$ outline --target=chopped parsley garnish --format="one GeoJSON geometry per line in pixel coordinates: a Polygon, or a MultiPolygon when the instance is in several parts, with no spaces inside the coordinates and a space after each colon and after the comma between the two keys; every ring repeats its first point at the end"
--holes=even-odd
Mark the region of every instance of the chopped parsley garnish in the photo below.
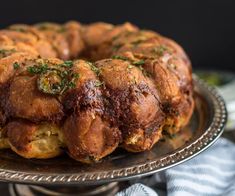
{"type": "Polygon", "coordinates": [[[25,32],[27,31],[23,28],[19,27],[10,27],[10,31],[11,30],[19,32],[25,32]]]}
{"type": "Polygon", "coordinates": [[[62,83],[62,77],[58,74],[56,70],[52,70],[40,75],[40,76],[37,81],[38,87],[39,90],[45,93],[50,94],[59,94],[63,88],[62,83]]]}
{"type": "Polygon", "coordinates": [[[142,71],[144,71],[144,68],[141,66],[137,67],[142,71]]]}
{"type": "Polygon", "coordinates": [[[86,63],[90,66],[91,70],[96,73],[97,76],[99,76],[101,72],[99,68],[97,67],[92,63],[87,61],[86,63]]]}
{"type": "Polygon", "coordinates": [[[116,55],[111,57],[113,58],[111,59],[118,59],[126,61],[130,60],[129,59],[129,58],[122,56],[116,55]]]}
{"type": "Polygon", "coordinates": [[[13,51],[15,49],[8,50],[4,49],[0,49],[0,53],[4,53],[13,51]]]}
{"type": "Polygon", "coordinates": [[[67,77],[70,73],[70,71],[64,70],[65,71],[61,71],[60,74],[62,77],[67,77]]]}
{"type": "Polygon", "coordinates": [[[69,67],[70,69],[73,65],[73,61],[67,60],[69,61],[64,61],[64,63],[60,64],[60,66],[65,67],[69,67]]]}
{"type": "Polygon", "coordinates": [[[18,69],[20,66],[16,61],[13,65],[14,69],[18,69]]]}
{"type": "Polygon", "coordinates": [[[37,26],[39,30],[46,30],[50,29],[50,24],[48,23],[42,23],[35,25],[37,26]]]}
{"type": "Polygon", "coordinates": [[[137,80],[135,76],[133,76],[132,80],[133,84],[137,84],[137,80]]]}
{"type": "Polygon", "coordinates": [[[63,33],[67,30],[66,29],[64,26],[58,27],[60,26],[53,26],[55,25],[50,23],[44,22],[46,23],[40,23],[36,25],[38,29],[43,31],[46,30],[50,30],[55,31],[59,33],[63,33]]]}
{"type": "Polygon", "coordinates": [[[71,81],[71,82],[68,83],[68,87],[71,88],[75,88],[76,86],[76,84],[75,83],[71,81]]]}
{"type": "Polygon", "coordinates": [[[8,56],[15,52],[17,51],[14,49],[8,49],[10,50],[4,49],[0,49],[0,58],[3,58],[8,56]]]}
{"type": "Polygon", "coordinates": [[[51,66],[51,67],[46,64],[44,64],[34,65],[27,68],[27,71],[32,74],[37,74],[39,75],[38,80],[38,89],[43,92],[49,94],[61,94],[65,92],[66,90],[71,89],[76,87],[76,82],[80,76],[79,73],[74,73],[72,69],[71,68],[73,65],[73,61],[64,61],[64,63],[63,64],[59,64],[56,66],[51,66]]]}
{"type": "Polygon", "coordinates": [[[116,51],[122,47],[122,44],[117,44],[113,46],[113,50],[116,51]]]}
{"type": "Polygon", "coordinates": [[[78,73],[73,73],[72,76],[74,79],[78,79],[80,76],[80,74],[78,73]]]}
{"type": "Polygon", "coordinates": [[[140,61],[133,62],[132,64],[137,65],[141,65],[145,64],[145,61],[144,60],[140,60],[140,61]]]}
{"type": "Polygon", "coordinates": [[[145,64],[145,61],[144,60],[140,60],[138,61],[132,63],[132,64],[137,66],[142,72],[144,76],[149,76],[149,73],[141,66],[145,64]]]}
{"type": "Polygon", "coordinates": [[[98,80],[95,82],[95,87],[99,87],[105,84],[103,83],[105,82],[102,82],[98,80]]]}
{"type": "MultiPolygon", "coordinates": [[[[117,56],[119,55],[111,57],[114,59],[120,59],[126,61],[130,61],[130,59],[126,57],[122,56],[117,56]]],[[[141,60],[137,61],[131,63],[134,65],[142,65],[146,62],[144,60],[141,60]]]]}
{"type": "Polygon", "coordinates": [[[57,32],[60,33],[64,33],[66,30],[66,28],[62,26],[60,29],[59,28],[57,32]]]}
{"type": "Polygon", "coordinates": [[[43,64],[41,65],[37,65],[31,66],[27,68],[27,71],[32,74],[38,74],[45,73],[48,69],[48,65],[47,64],[43,64]]]}
{"type": "Polygon", "coordinates": [[[161,45],[159,46],[158,46],[154,48],[153,49],[153,53],[157,54],[157,55],[161,56],[165,53],[164,52],[168,51],[168,50],[165,46],[161,45]]]}
{"type": "MultiPolygon", "coordinates": [[[[127,65],[129,66],[126,68],[130,69],[134,67],[132,66],[133,65],[137,66],[142,72],[144,75],[145,76],[149,76],[149,73],[141,66],[145,64],[145,60],[142,59],[138,61],[130,62],[133,64],[131,65],[127,65]]],[[[116,59],[120,59],[125,61],[132,61],[128,58],[123,56],[114,56],[111,58],[116,59]]]]}
{"type": "Polygon", "coordinates": [[[61,94],[65,92],[66,90],[75,88],[76,87],[76,83],[77,79],[81,76],[77,73],[73,73],[71,70],[67,71],[53,70],[48,70],[46,73],[40,74],[38,81],[38,86],[41,91],[45,93],[52,94],[61,94]]]}
{"type": "Polygon", "coordinates": [[[144,76],[150,76],[150,74],[141,66],[143,65],[139,65],[138,67],[142,72],[144,76]]]}
{"type": "Polygon", "coordinates": [[[117,35],[112,38],[112,41],[115,41],[118,37],[119,39],[120,34],[117,35]]]}
{"type": "Polygon", "coordinates": [[[135,46],[137,46],[145,40],[142,39],[138,39],[140,40],[137,40],[130,43],[133,44],[135,46]]]}

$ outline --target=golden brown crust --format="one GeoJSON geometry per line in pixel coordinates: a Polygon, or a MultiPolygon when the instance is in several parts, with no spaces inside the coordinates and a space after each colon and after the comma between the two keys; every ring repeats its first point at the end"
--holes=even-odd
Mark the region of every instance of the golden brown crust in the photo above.
{"type": "Polygon", "coordinates": [[[111,108],[107,110],[109,118],[113,118],[113,121],[117,123],[122,131],[123,141],[123,146],[127,149],[133,151],[142,151],[150,148],[160,138],[162,125],[164,122],[164,114],[161,109],[158,98],[159,96],[154,84],[152,80],[144,76],[141,70],[133,65],[129,61],[113,59],[99,61],[95,64],[100,68],[101,72],[100,77],[103,82],[104,80],[105,88],[105,95],[109,102],[107,108],[111,108]]]}
{"type": "Polygon", "coordinates": [[[138,152],[148,150],[161,138],[163,129],[171,134],[175,133],[188,123],[193,112],[194,107],[192,75],[190,61],[182,48],[175,42],[152,31],[140,30],[135,26],[129,23],[114,26],[110,24],[100,22],[87,25],[82,25],[74,20],[64,24],[48,23],[42,23],[31,26],[19,24],[11,26],[5,30],[0,30],[0,125],[2,130],[0,140],[0,148],[10,147],[13,151],[26,158],[48,158],[56,156],[61,153],[60,147],[68,148],[68,152],[72,158],[85,163],[99,160],[112,152],[120,145],[130,152],[138,152]],[[79,57],[93,61],[93,63],[83,60],[70,60],[79,57]]]}
{"type": "Polygon", "coordinates": [[[84,40],[82,39],[82,35],[81,31],[82,27],[81,27],[80,23],[79,23],[75,21],[70,21],[64,25],[65,31],[65,35],[69,46],[70,54],[70,58],[74,59],[75,58],[84,50],[85,46],[84,40]]]}
{"type": "Polygon", "coordinates": [[[86,46],[86,48],[84,52],[83,51],[83,55],[89,59],[94,61],[99,60],[105,58],[109,58],[111,55],[113,50],[112,45],[113,40],[115,40],[117,36],[124,34],[122,33],[134,32],[138,30],[138,28],[133,25],[129,23],[125,23],[121,25],[114,26],[106,23],[98,22],[99,23],[94,23],[90,25],[86,26],[84,26],[82,33],[86,46]]]}
{"type": "Polygon", "coordinates": [[[97,22],[89,25],[84,25],[83,28],[82,33],[83,39],[85,43],[88,47],[97,46],[101,44],[102,42],[101,38],[105,33],[114,28],[114,26],[110,24],[101,22],[97,22]]]}
{"type": "Polygon", "coordinates": [[[10,148],[9,140],[8,140],[6,127],[2,125],[1,124],[0,133],[0,149],[3,149],[10,148]]]}
{"type": "Polygon", "coordinates": [[[6,109],[10,116],[12,116],[27,119],[36,122],[45,120],[52,121],[57,121],[61,119],[63,115],[63,109],[61,105],[55,97],[49,96],[38,91],[36,83],[37,83],[36,76],[32,77],[28,76],[19,76],[14,78],[14,79],[10,85],[9,92],[8,103],[6,109]]]}
{"type": "Polygon", "coordinates": [[[62,101],[64,105],[65,110],[68,111],[74,111],[81,108],[86,109],[87,107],[92,108],[97,110],[101,110],[102,104],[102,99],[101,101],[102,95],[100,87],[96,87],[96,84],[99,80],[95,72],[91,69],[92,64],[83,60],[76,60],[78,61],[74,61],[74,64],[72,69],[73,73],[78,74],[79,74],[79,79],[74,83],[75,85],[76,86],[72,89],[68,89],[62,96],[62,101]]]}
{"type": "MultiPolygon", "coordinates": [[[[56,53],[52,46],[45,36],[45,35],[35,28],[35,27],[23,24],[14,24],[16,25],[12,25],[8,28],[9,30],[18,32],[31,34],[31,35],[35,37],[35,38],[34,42],[29,42],[28,44],[34,47],[42,58],[51,58],[56,57],[57,54],[56,53]]],[[[22,40],[14,39],[18,42],[22,40]]]]}
{"type": "Polygon", "coordinates": [[[78,114],[74,114],[67,118],[63,129],[66,143],[68,147],[71,157],[82,162],[88,163],[94,161],[100,160],[100,159],[114,151],[118,146],[120,139],[120,131],[116,128],[110,127],[109,123],[102,120],[100,116],[96,115],[93,111],[85,111],[78,114]]]}
{"type": "Polygon", "coordinates": [[[47,39],[57,54],[56,58],[57,57],[58,57],[64,60],[68,60],[70,58],[69,47],[67,40],[64,34],[63,35],[63,30],[64,30],[62,26],[57,24],[51,23],[38,23],[40,24],[36,24],[35,26],[47,39]]]}
{"type": "Polygon", "coordinates": [[[22,25],[18,25],[10,27],[10,29],[0,31],[0,36],[6,36],[12,40],[14,44],[22,44],[22,43],[29,46],[30,47],[38,52],[38,56],[39,55],[43,58],[56,57],[56,54],[50,43],[47,40],[43,34],[42,34],[36,29],[30,26],[22,25]],[[20,28],[20,32],[19,30],[20,28]]]}
{"type": "Polygon", "coordinates": [[[38,158],[42,159],[51,158],[57,156],[62,153],[61,149],[59,148],[63,146],[63,141],[60,141],[60,129],[58,126],[50,124],[51,125],[43,124],[38,125],[25,121],[13,121],[8,123],[6,127],[7,133],[8,138],[11,149],[21,156],[28,158],[38,158]]]}
{"type": "Polygon", "coordinates": [[[189,122],[188,113],[190,117],[194,107],[194,103],[192,97],[192,79],[190,62],[181,47],[174,42],[159,35],[153,32],[145,31],[131,33],[122,36],[124,38],[118,38],[115,44],[120,44],[120,48],[113,54],[115,55],[122,56],[131,61],[138,61],[143,60],[144,62],[142,66],[148,74],[148,77],[152,78],[155,82],[156,87],[159,93],[160,100],[164,113],[166,113],[166,121],[163,129],[173,133],[179,131],[181,127],[185,126],[189,122]]]}
{"type": "Polygon", "coordinates": [[[92,69],[93,65],[91,63],[80,60],[74,62],[73,69],[74,73],[79,73],[80,75],[79,79],[75,82],[75,88],[66,92],[64,96],[63,101],[65,109],[71,113],[71,114],[66,120],[63,128],[63,132],[65,136],[65,140],[68,147],[70,156],[79,161],[84,162],[90,162],[96,160],[96,161],[109,154],[118,146],[120,139],[120,132],[118,128],[114,126],[111,126],[110,122],[103,119],[104,113],[104,108],[102,95],[101,88],[96,85],[98,78],[96,74],[92,69]]]}

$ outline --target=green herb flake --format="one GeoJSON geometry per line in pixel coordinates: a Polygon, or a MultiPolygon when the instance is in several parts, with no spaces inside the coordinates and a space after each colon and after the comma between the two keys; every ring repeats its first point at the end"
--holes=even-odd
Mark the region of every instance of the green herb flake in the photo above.
{"type": "Polygon", "coordinates": [[[15,52],[15,49],[5,50],[7,49],[0,49],[0,53],[15,52]]]}
{"type": "Polygon", "coordinates": [[[39,69],[37,67],[31,66],[27,68],[27,71],[32,74],[38,74],[39,73],[39,69]]]}
{"type": "Polygon", "coordinates": [[[48,65],[46,64],[41,64],[43,65],[36,66],[36,65],[28,67],[27,70],[29,73],[33,74],[37,74],[46,73],[46,72],[48,69],[48,65]]]}
{"type": "Polygon", "coordinates": [[[52,94],[61,94],[68,90],[76,87],[76,81],[79,79],[80,75],[79,73],[74,73],[72,69],[71,68],[73,65],[73,61],[64,61],[63,64],[59,64],[58,67],[53,66],[51,67],[46,64],[40,63],[40,64],[27,67],[27,71],[32,74],[35,74],[39,75],[38,80],[38,89],[43,92],[45,93],[52,94]],[[60,67],[62,65],[63,69],[60,67]]]}
{"type": "Polygon", "coordinates": [[[0,53],[3,54],[8,50],[2,49],[0,49],[0,53]]]}
{"type": "Polygon", "coordinates": [[[14,69],[18,69],[20,66],[16,61],[13,65],[14,69]]]}
{"type": "Polygon", "coordinates": [[[138,66],[138,68],[142,71],[145,69],[141,66],[138,66]]]}
{"type": "Polygon", "coordinates": [[[68,87],[71,88],[75,88],[76,86],[76,84],[72,81],[71,81],[68,83],[68,87]]]}
{"type": "Polygon", "coordinates": [[[14,49],[10,49],[8,50],[4,49],[0,49],[0,58],[3,58],[8,56],[15,52],[17,51],[14,49]]]}
{"type": "Polygon", "coordinates": [[[59,28],[57,32],[59,33],[63,33],[66,32],[66,28],[62,26],[60,29],[59,28]]]}
{"type": "Polygon", "coordinates": [[[145,40],[142,39],[141,39],[131,42],[132,45],[137,46],[145,40]]]}
{"type": "Polygon", "coordinates": [[[145,61],[144,60],[140,60],[140,61],[133,62],[132,64],[137,65],[141,65],[145,64],[145,61]]]}
{"type": "Polygon", "coordinates": [[[149,77],[151,75],[141,66],[143,65],[139,65],[138,67],[142,72],[145,77],[149,77]]]}
{"type": "Polygon", "coordinates": [[[73,65],[73,61],[69,60],[68,61],[64,61],[64,63],[60,64],[60,66],[65,67],[67,67],[71,68],[73,65]]]}
{"type": "Polygon", "coordinates": [[[122,56],[116,55],[111,57],[113,58],[111,59],[118,59],[126,61],[130,60],[129,59],[129,58],[122,56]]]}
{"type": "Polygon", "coordinates": [[[51,29],[50,26],[50,24],[45,22],[46,23],[40,23],[35,26],[37,26],[39,30],[47,30],[51,29]]]}
{"type": "Polygon", "coordinates": [[[63,77],[67,77],[69,75],[70,71],[68,70],[69,71],[66,70],[61,72],[60,71],[60,75],[63,77]]]}
{"type": "Polygon", "coordinates": [[[81,76],[80,75],[79,73],[73,73],[73,76],[71,76],[75,79],[77,79],[81,76]]]}
{"type": "Polygon", "coordinates": [[[95,82],[95,87],[99,87],[105,84],[103,83],[105,82],[102,82],[98,80],[95,82]]]}
{"type": "Polygon", "coordinates": [[[137,80],[135,76],[133,76],[132,80],[133,84],[137,84],[137,80]]]}
{"type": "Polygon", "coordinates": [[[10,27],[10,30],[14,31],[21,32],[25,33],[26,31],[26,29],[19,27],[10,27]]]}
{"type": "Polygon", "coordinates": [[[92,63],[88,61],[86,63],[90,66],[91,70],[96,73],[97,77],[98,76],[101,74],[101,70],[92,63]]]}
{"type": "Polygon", "coordinates": [[[119,50],[122,46],[122,44],[117,44],[113,46],[113,50],[115,51],[119,50]]]}
{"type": "Polygon", "coordinates": [[[59,94],[62,88],[61,83],[62,78],[60,76],[57,71],[53,70],[53,71],[51,70],[45,73],[41,74],[40,75],[37,81],[38,89],[43,92],[49,94],[59,94]]]}
{"type": "Polygon", "coordinates": [[[112,37],[112,41],[114,41],[120,37],[120,34],[115,35],[117,36],[112,37]]]}
{"type": "Polygon", "coordinates": [[[142,70],[144,76],[146,77],[150,77],[152,75],[150,73],[145,70],[142,70]]]}
{"type": "Polygon", "coordinates": [[[166,46],[161,45],[152,49],[154,50],[152,52],[158,55],[158,56],[162,56],[164,53],[165,52],[169,50],[165,47],[166,46]]]}

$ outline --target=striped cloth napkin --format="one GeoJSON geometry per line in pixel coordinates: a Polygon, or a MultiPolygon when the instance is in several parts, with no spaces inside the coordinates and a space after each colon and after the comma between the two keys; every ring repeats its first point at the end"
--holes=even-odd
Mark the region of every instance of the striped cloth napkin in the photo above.
{"type": "Polygon", "coordinates": [[[132,186],[116,194],[116,196],[161,196],[165,195],[174,196],[213,196],[217,195],[230,196],[235,196],[235,144],[228,140],[224,138],[220,138],[217,142],[206,151],[203,152],[198,156],[184,163],[162,172],[156,174],[148,178],[144,178],[138,181],[134,181],[132,186]]]}
{"type": "MultiPolygon", "coordinates": [[[[235,144],[224,138],[220,138],[217,142],[206,151],[203,152],[198,156],[180,165],[156,174],[148,178],[144,178],[138,181],[132,181],[133,185],[117,194],[117,196],[162,196],[166,195],[173,196],[213,196],[217,195],[226,196],[235,196],[235,144]]],[[[227,131],[235,131],[235,80],[233,75],[232,80],[225,84],[221,85],[218,89],[221,95],[223,95],[228,111],[228,122],[225,129],[227,131]]],[[[212,72],[211,75],[214,79],[218,80],[226,79],[230,80],[228,74],[212,72]]],[[[209,78],[203,78],[208,82],[209,78]]],[[[207,76],[209,74],[205,72],[207,76]]]]}

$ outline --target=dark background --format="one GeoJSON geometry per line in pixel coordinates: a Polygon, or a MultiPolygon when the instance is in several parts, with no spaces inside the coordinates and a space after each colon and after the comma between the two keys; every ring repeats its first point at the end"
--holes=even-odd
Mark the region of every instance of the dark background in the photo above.
{"type": "Polygon", "coordinates": [[[107,1],[101,0],[94,0],[72,1],[66,0],[60,1],[44,0],[17,0],[13,1],[5,0],[0,3],[0,27],[2,28],[14,23],[34,23],[43,21],[64,22],[68,20],[79,20],[80,22],[87,23],[98,21],[103,21],[117,24],[129,21],[142,28],[155,30],[164,35],[172,38],[182,45],[191,58],[194,68],[202,68],[232,70],[235,71],[233,60],[235,56],[235,1],[231,0],[206,0],[202,1],[196,0],[180,0],[176,1],[164,0],[159,1],[155,0],[131,0],[127,1],[119,0],[111,0],[107,1]]]}

